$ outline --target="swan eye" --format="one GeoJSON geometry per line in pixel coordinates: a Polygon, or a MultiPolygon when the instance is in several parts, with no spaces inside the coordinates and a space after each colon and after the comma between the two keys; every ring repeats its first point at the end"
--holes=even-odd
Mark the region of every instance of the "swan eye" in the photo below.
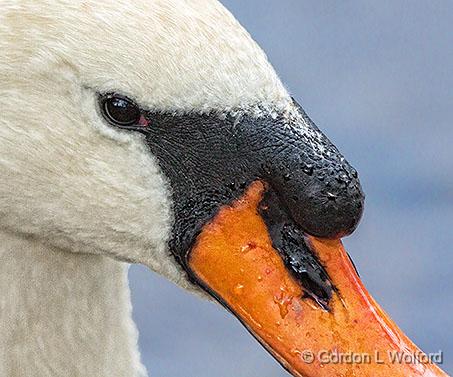
{"type": "Polygon", "coordinates": [[[141,116],[141,112],[139,107],[132,101],[125,97],[117,94],[107,94],[100,97],[100,107],[104,117],[110,124],[117,126],[121,126],[125,127],[139,124],[141,116]]]}

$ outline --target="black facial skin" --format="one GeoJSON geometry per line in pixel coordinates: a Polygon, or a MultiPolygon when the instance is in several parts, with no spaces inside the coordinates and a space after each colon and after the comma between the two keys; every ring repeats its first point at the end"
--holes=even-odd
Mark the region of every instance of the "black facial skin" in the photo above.
{"type": "Polygon", "coordinates": [[[147,144],[170,183],[173,197],[175,219],[170,247],[171,251],[194,280],[187,263],[188,255],[200,231],[216,214],[221,206],[230,204],[242,195],[253,181],[262,180],[269,189],[264,200],[269,202],[270,212],[261,211],[275,246],[286,264],[310,296],[322,306],[326,308],[333,288],[323,267],[307,245],[301,232],[319,237],[334,238],[351,233],[356,227],[362,215],[364,198],[356,172],[341,155],[337,149],[318,129],[299,106],[295,103],[305,122],[288,120],[283,116],[276,117],[243,115],[239,118],[229,115],[222,117],[216,114],[194,114],[178,115],[167,113],[142,111],[142,115],[150,122],[146,127],[140,125],[123,127],[144,133],[147,144]]]}

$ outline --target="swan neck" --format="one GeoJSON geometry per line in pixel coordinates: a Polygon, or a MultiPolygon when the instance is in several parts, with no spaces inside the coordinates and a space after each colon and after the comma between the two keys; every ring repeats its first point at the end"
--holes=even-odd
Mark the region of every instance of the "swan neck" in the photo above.
{"type": "Polygon", "coordinates": [[[19,377],[39,376],[44,377],[86,377],[90,376],[103,377],[137,377],[146,375],[140,360],[137,344],[137,331],[131,316],[130,295],[127,278],[127,265],[102,256],[77,254],[47,247],[33,240],[0,231],[0,376],[19,377]]]}

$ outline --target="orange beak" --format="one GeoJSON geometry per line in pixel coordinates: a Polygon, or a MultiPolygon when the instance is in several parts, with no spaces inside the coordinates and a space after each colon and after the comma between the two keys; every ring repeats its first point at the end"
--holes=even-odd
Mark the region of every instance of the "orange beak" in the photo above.
{"type": "Polygon", "coordinates": [[[448,376],[409,340],[367,292],[360,280],[340,240],[324,240],[306,237],[311,249],[323,266],[335,288],[327,306],[323,307],[308,297],[305,288],[288,270],[279,253],[275,248],[267,227],[258,209],[265,191],[265,185],[258,181],[251,185],[243,197],[230,205],[222,208],[211,222],[204,227],[188,257],[188,268],[198,283],[234,314],[273,356],[294,376],[314,377],[353,376],[387,377],[448,376]]]}

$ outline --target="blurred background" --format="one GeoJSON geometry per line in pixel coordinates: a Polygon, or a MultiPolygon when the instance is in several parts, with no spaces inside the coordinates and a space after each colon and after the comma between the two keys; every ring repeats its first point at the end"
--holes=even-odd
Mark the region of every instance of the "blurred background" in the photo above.
{"type": "MultiPolygon", "coordinates": [[[[374,1],[352,0],[223,0],[224,5],[228,7],[264,49],[287,87],[316,123],[359,171],[367,198],[364,218],[356,233],[345,240],[346,247],[352,256],[368,289],[405,332],[426,352],[444,351],[444,370],[453,374],[453,49],[453,2],[449,0],[388,0],[374,1]]],[[[218,306],[196,298],[141,267],[133,266],[130,271],[135,319],[139,328],[142,358],[152,377],[281,377],[288,376],[234,318],[218,306]]]]}

